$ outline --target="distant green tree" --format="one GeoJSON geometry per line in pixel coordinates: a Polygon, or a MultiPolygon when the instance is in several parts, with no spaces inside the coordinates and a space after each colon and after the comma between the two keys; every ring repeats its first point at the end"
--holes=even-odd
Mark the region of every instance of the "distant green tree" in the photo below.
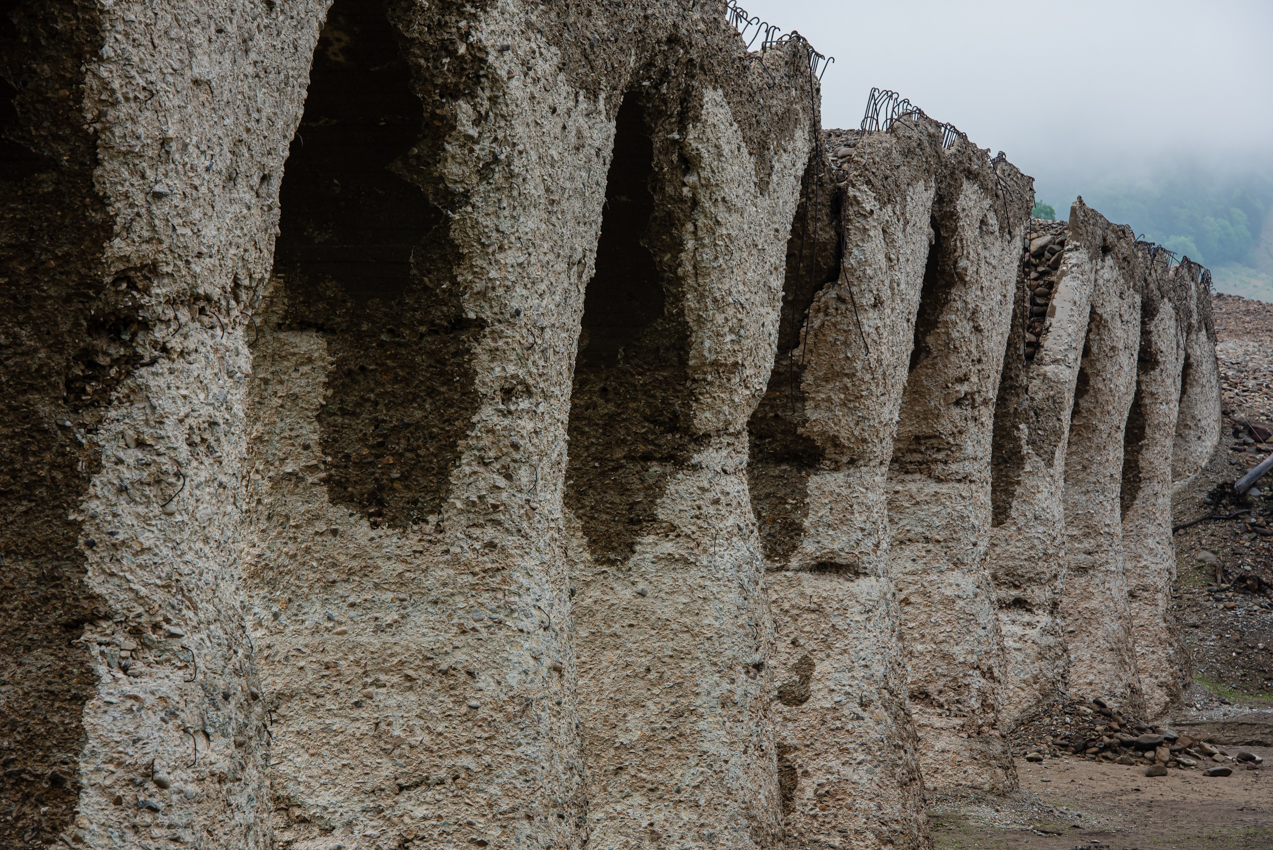
{"type": "Polygon", "coordinates": [[[1252,253],[1267,212],[1273,204],[1273,170],[1266,166],[1244,174],[1217,177],[1198,167],[1182,164],[1161,169],[1150,180],[1109,179],[1091,187],[1083,194],[1088,204],[1116,223],[1128,222],[1138,234],[1198,261],[1220,266],[1229,263],[1254,264],[1252,253]]]}
{"type": "Polygon", "coordinates": [[[1171,236],[1162,242],[1163,246],[1183,257],[1187,257],[1196,262],[1205,265],[1206,261],[1192,238],[1184,236],[1171,236]]]}
{"type": "Polygon", "coordinates": [[[1031,213],[1032,217],[1049,220],[1056,220],[1056,214],[1053,206],[1036,201],[1031,213]]]}

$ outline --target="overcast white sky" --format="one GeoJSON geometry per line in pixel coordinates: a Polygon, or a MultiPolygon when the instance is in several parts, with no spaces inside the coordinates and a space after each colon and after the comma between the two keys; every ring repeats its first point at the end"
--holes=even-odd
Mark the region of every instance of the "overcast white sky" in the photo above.
{"type": "Polygon", "coordinates": [[[821,52],[837,58],[823,78],[823,124],[827,127],[857,127],[871,86],[895,89],[937,120],[953,122],[981,147],[1006,151],[1010,160],[1036,179],[1037,196],[1061,209],[1092,180],[1176,158],[1194,158],[1217,168],[1246,167],[1258,160],[1273,166],[1273,0],[1051,0],[967,0],[741,0],[742,7],[787,31],[798,30],[821,52]]]}

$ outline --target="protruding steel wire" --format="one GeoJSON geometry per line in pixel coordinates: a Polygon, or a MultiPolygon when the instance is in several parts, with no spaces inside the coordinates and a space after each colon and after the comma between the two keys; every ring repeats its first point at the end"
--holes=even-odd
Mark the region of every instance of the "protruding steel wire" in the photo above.
{"type": "MultiPolygon", "coordinates": [[[[864,116],[859,128],[863,133],[876,132],[888,132],[901,120],[907,118],[928,118],[925,112],[895,91],[873,87],[870,92],[864,116]]],[[[942,149],[950,149],[959,139],[967,140],[966,134],[950,123],[940,124],[942,132],[942,149]]]]}
{"type": "MultiPolygon", "coordinates": [[[[814,49],[807,39],[795,31],[785,33],[778,27],[750,14],[738,5],[737,0],[726,0],[726,12],[728,21],[739,31],[747,50],[759,58],[763,57],[770,47],[781,46],[794,42],[805,50],[807,63],[810,74],[820,81],[827,68],[836,61],[833,57],[828,57],[814,49]]],[[[776,81],[771,78],[771,87],[776,81]]]]}

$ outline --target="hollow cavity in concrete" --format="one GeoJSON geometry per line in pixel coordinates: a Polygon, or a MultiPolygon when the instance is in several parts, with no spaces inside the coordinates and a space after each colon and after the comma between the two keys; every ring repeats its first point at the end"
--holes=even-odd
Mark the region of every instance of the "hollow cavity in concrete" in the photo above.
{"type": "Polygon", "coordinates": [[[329,402],[319,415],[322,449],[330,459],[328,488],[332,501],[353,507],[377,524],[406,525],[439,513],[469,420],[478,404],[470,355],[482,322],[465,317],[454,269],[457,257],[445,211],[426,195],[441,151],[432,133],[422,137],[423,109],[384,4],[339,0],[332,7],[316,50],[304,115],[293,143],[280,193],[282,213],[273,277],[285,300],[283,329],[316,329],[325,335],[332,363],[327,382],[329,402]]]}
{"type": "Polygon", "coordinates": [[[766,559],[774,566],[785,565],[799,546],[808,516],[808,477],[821,466],[826,451],[816,440],[801,432],[801,425],[807,420],[802,382],[805,357],[804,337],[815,296],[838,278],[840,267],[839,203],[825,174],[826,167],[816,150],[811,156],[802,178],[801,194],[787,244],[785,275],[776,354],[765,394],[749,419],[750,460],[748,467],[749,490],[766,559]]]}

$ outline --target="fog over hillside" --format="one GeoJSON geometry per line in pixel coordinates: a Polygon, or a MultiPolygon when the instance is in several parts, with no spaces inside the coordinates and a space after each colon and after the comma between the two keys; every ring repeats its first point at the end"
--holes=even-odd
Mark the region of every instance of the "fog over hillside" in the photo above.
{"type": "Polygon", "coordinates": [[[1211,265],[1221,290],[1273,300],[1273,114],[1273,79],[1268,52],[1273,40],[1273,4],[1256,0],[1197,1],[1076,0],[1063,6],[984,0],[954,4],[929,0],[903,0],[887,4],[844,3],[837,0],[745,0],[746,10],[788,31],[797,30],[836,61],[823,77],[823,124],[828,127],[857,127],[871,86],[894,89],[939,120],[953,122],[981,146],[1006,151],[1012,162],[1036,178],[1036,196],[1063,217],[1077,196],[1149,237],[1211,265]]]}

